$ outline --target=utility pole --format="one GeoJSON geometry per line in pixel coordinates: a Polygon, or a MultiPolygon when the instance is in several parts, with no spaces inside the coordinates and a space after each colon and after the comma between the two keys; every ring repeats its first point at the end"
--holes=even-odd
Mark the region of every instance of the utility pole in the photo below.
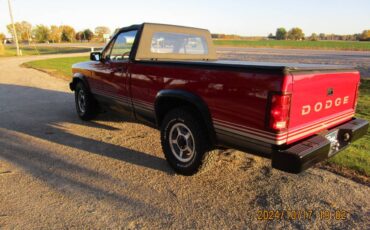
{"type": "Polygon", "coordinates": [[[18,39],[16,30],[13,17],[12,9],[10,0],[8,0],[9,11],[12,25],[13,31],[13,35],[15,40],[17,52],[17,56],[21,56],[21,53],[19,47],[18,39]]]}

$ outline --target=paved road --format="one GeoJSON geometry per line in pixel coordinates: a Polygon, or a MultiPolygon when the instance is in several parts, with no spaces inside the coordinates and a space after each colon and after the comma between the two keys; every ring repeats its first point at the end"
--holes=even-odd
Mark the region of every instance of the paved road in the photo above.
{"type": "Polygon", "coordinates": [[[0,58],[0,229],[81,228],[135,228],[158,229],[167,228],[180,229],[208,228],[213,229],[244,228],[325,229],[329,228],[348,229],[366,229],[370,223],[370,188],[324,170],[318,169],[311,169],[300,175],[291,175],[270,169],[269,161],[240,152],[226,153],[219,153],[208,171],[193,177],[176,176],[165,161],[161,150],[158,132],[142,125],[115,118],[110,114],[104,114],[91,122],[81,122],[75,114],[73,94],[69,91],[66,81],[51,77],[35,70],[20,68],[20,63],[41,57],[0,58]],[[258,210],[279,210],[314,211],[314,215],[308,220],[258,221],[258,210]],[[321,220],[319,210],[328,211],[347,211],[346,220],[321,220]]]}

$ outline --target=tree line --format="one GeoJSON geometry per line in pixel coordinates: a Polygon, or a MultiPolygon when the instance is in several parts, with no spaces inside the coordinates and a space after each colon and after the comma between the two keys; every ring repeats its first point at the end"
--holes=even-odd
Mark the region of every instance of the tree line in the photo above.
{"type": "Polygon", "coordinates": [[[370,30],[364,30],[362,33],[350,35],[343,35],[329,34],[319,33],[321,34],[312,33],[310,36],[306,37],[305,36],[302,29],[298,27],[292,28],[292,29],[288,31],[283,27],[277,29],[274,36],[274,34],[270,33],[268,37],[269,39],[284,40],[309,40],[313,41],[324,40],[333,40],[362,41],[370,41],[370,30]]]}
{"type": "MultiPolygon", "coordinates": [[[[370,41],[370,30],[364,30],[362,33],[350,35],[345,35],[327,34],[321,33],[319,34],[313,33],[309,36],[306,37],[302,29],[298,27],[293,28],[289,30],[284,29],[286,28],[281,27],[276,30],[275,34],[271,33],[266,37],[272,40],[309,40],[313,41],[324,40],[333,40],[356,41],[370,41]]],[[[267,38],[263,36],[257,37],[259,36],[250,37],[231,34],[232,35],[224,34],[212,34],[212,38],[215,39],[239,40],[262,40],[267,38]]]]}
{"type": "MultiPolygon", "coordinates": [[[[40,24],[34,26],[30,23],[26,21],[16,22],[15,25],[18,41],[23,42],[33,42],[44,43],[49,42],[53,43],[83,41],[89,41],[100,42],[105,41],[104,34],[111,34],[111,30],[105,26],[97,26],[94,31],[87,29],[80,31],[76,31],[72,26],[64,25],[59,26],[55,25],[48,26],[40,24]]],[[[319,33],[321,34],[312,33],[310,36],[306,37],[302,29],[298,27],[287,30],[283,27],[281,27],[276,30],[275,34],[271,33],[267,37],[268,39],[285,40],[309,40],[313,41],[324,40],[329,40],[370,41],[370,30],[364,30],[362,33],[350,35],[340,35],[319,33]]],[[[212,34],[212,38],[216,39],[245,40],[243,39],[254,40],[258,40],[265,39],[265,37],[247,37],[236,35],[216,34],[212,34]]],[[[7,25],[7,30],[14,40],[13,28],[11,24],[7,25]]],[[[6,38],[4,34],[0,33],[0,43],[2,43],[6,38]]]]}
{"type": "MultiPolygon", "coordinates": [[[[68,42],[85,41],[92,41],[101,42],[105,40],[104,35],[106,34],[110,34],[111,30],[107,27],[103,26],[99,26],[95,28],[94,32],[89,29],[87,29],[80,31],[76,31],[72,26],[66,25],[59,25],[61,26],[54,25],[48,26],[40,24],[34,26],[30,23],[26,21],[16,22],[15,26],[17,37],[20,42],[32,42],[45,43],[49,42],[54,43],[68,42]]],[[[12,35],[13,41],[15,36],[13,30],[12,23],[7,26],[8,33],[12,35]]],[[[0,33],[0,42],[6,39],[4,34],[0,33]]]]}
{"type": "Polygon", "coordinates": [[[219,39],[236,40],[260,40],[266,37],[260,36],[243,36],[232,34],[218,34],[212,33],[214,34],[211,34],[213,39],[219,39]]]}

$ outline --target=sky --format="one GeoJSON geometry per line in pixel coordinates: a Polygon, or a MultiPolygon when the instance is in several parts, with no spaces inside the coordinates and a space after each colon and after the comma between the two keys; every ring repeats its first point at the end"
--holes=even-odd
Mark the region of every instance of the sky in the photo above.
{"type": "MultiPolygon", "coordinates": [[[[65,24],[73,26],[77,31],[88,28],[93,29],[98,26],[109,26],[112,31],[116,28],[144,22],[153,22],[207,28],[213,33],[237,34],[247,36],[266,36],[270,33],[274,33],[278,27],[284,27],[288,29],[295,27],[301,27],[307,36],[313,33],[322,33],[349,34],[360,33],[366,29],[370,29],[370,0],[311,0],[307,1],[291,0],[262,0],[258,1],[238,0],[228,1],[222,0],[184,0],[180,1],[172,0],[101,0],[97,1],[65,0],[58,1],[46,0],[12,0],[15,21],[27,20],[32,24],[57,25],[65,24]]],[[[6,26],[10,21],[7,0],[0,0],[0,32],[7,33],[6,26]]]]}

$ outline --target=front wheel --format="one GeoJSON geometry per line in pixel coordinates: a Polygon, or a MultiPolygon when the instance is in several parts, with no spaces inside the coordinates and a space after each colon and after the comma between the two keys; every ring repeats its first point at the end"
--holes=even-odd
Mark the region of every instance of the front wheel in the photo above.
{"type": "Polygon", "coordinates": [[[87,89],[85,85],[81,82],[80,82],[76,84],[75,93],[75,98],[76,110],[79,117],[83,120],[89,120],[96,116],[98,111],[98,106],[95,100],[91,94],[87,89]]]}
{"type": "Polygon", "coordinates": [[[162,148],[166,158],[169,163],[176,172],[183,175],[192,175],[198,172],[202,166],[203,157],[208,147],[208,137],[203,124],[191,109],[185,107],[175,109],[169,112],[164,119],[161,131],[161,138],[162,148]]]}

